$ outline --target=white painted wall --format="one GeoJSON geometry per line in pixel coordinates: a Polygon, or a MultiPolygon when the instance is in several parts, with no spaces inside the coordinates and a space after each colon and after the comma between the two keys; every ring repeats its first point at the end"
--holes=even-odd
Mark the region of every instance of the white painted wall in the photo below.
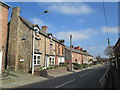
{"type": "Polygon", "coordinates": [[[59,64],[60,63],[64,63],[65,62],[65,58],[63,57],[59,57],[58,60],[58,66],[59,64]]]}

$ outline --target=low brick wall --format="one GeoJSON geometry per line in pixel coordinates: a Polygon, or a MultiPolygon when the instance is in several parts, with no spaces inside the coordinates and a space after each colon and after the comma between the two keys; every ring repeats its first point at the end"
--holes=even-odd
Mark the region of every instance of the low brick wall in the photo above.
{"type": "Polygon", "coordinates": [[[60,67],[58,68],[46,70],[38,70],[34,71],[34,75],[43,76],[45,76],[57,74],[61,72],[66,72],[67,70],[67,68],[65,67],[60,67]]]}

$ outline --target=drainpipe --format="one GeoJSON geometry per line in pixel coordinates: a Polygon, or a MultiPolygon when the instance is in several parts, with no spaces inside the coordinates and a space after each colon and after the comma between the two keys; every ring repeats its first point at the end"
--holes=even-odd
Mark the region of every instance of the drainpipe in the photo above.
{"type": "Polygon", "coordinates": [[[44,37],[44,47],[45,45],[44,49],[45,51],[44,56],[45,54],[44,58],[45,70],[47,67],[47,62],[46,49],[46,37],[44,37]]]}
{"type": "MultiPolygon", "coordinates": [[[[32,75],[34,75],[34,43],[35,35],[35,31],[33,29],[33,36],[32,45],[33,49],[32,52],[32,75]]],[[[35,25],[35,24],[34,23],[34,25],[35,25]]]]}

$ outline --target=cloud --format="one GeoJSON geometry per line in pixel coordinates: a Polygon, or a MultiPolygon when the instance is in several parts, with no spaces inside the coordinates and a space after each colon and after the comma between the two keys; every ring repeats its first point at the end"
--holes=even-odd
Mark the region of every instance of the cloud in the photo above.
{"type": "Polygon", "coordinates": [[[77,4],[79,3],[55,3],[57,4],[53,4],[48,7],[49,9],[50,10],[59,12],[66,15],[82,15],[80,14],[86,15],[92,13],[94,11],[89,5],[82,3],[77,4]]]}
{"type": "MultiPolygon", "coordinates": [[[[108,33],[118,33],[118,27],[108,27],[108,33]]],[[[106,27],[102,27],[102,32],[106,33],[107,32],[106,27]]]]}
{"type": "Polygon", "coordinates": [[[47,23],[46,23],[42,20],[38,18],[35,17],[33,18],[28,19],[34,24],[38,24],[40,26],[44,26],[53,27],[51,24],[47,23]]]}
{"type": "Polygon", "coordinates": [[[64,40],[69,41],[70,35],[72,35],[72,40],[75,41],[76,41],[92,38],[90,37],[97,33],[95,30],[89,29],[85,29],[87,30],[71,30],[64,32],[66,31],[56,33],[57,38],[66,39],[64,40]]]}

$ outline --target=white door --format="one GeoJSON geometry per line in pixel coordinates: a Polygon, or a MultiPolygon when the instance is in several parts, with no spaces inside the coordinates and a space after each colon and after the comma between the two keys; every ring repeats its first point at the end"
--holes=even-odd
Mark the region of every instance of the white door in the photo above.
{"type": "Polygon", "coordinates": [[[46,67],[49,67],[49,58],[50,57],[46,56],[46,67]]]}
{"type": "Polygon", "coordinates": [[[63,57],[59,57],[58,60],[58,66],[60,63],[64,63],[65,62],[65,58],[63,57]]]}
{"type": "Polygon", "coordinates": [[[2,51],[0,51],[0,75],[2,72],[2,51]]]}

